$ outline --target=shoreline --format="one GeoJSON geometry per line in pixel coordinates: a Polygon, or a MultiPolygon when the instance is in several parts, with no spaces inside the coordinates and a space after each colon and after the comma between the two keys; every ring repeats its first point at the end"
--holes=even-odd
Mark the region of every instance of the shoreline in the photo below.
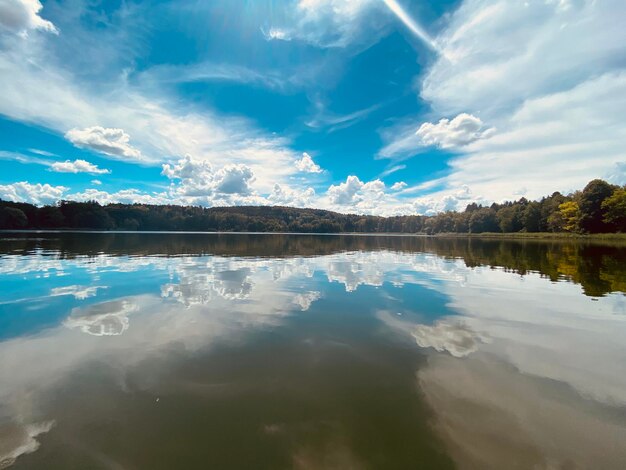
{"type": "Polygon", "coordinates": [[[611,241],[626,242],[626,233],[607,233],[585,234],[580,234],[564,232],[523,232],[507,233],[486,232],[482,233],[467,233],[463,234],[457,233],[440,233],[431,236],[435,238],[471,238],[494,239],[536,240],[545,241],[551,240],[552,241],[564,240],[573,241],[611,241]]]}
{"type": "Polygon", "coordinates": [[[432,234],[417,233],[381,232],[327,232],[323,233],[309,232],[263,232],[229,231],[144,231],[69,229],[59,229],[53,230],[45,229],[10,230],[2,229],[0,234],[20,234],[67,233],[121,234],[142,234],[146,235],[161,234],[219,235],[283,235],[314,236],[366,236],[371,237],[382,236],[430,238],[437,239],[454,238],[518,240],[554,241],[564,240],[569,241],[601,241],[626,242],[626,233],[580,234],[561,232],[527,232],[505,233],[490,232],[478,233],[457,233],[453,232],[432,234]]]}

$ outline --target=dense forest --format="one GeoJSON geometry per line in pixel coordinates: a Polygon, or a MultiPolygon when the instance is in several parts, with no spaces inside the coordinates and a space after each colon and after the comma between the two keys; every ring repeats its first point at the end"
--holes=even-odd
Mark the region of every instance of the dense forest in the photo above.
{"type": "Polygon", "coordinates": [[[486,206],[470,203],[463,212],[449,211],[431,216],[416,215],[388,217],[342,214],[325,210],[259,206],[221,207],[209,208],[171,205],[119,204],[101,205],[95,201],[87,202],[62,201],[55,205],[39,207],[28,203],[0,201],[0,229],[67,229],[149,231],[227,231],[323,233],[354,232],[363,233],[479,233],[550,232],[605,233],[626,232],[626,186],[622,187],[597,179],[592,181],[581,191],[566,195],[556,192],[538,201],[519,200],[486,206]]]}

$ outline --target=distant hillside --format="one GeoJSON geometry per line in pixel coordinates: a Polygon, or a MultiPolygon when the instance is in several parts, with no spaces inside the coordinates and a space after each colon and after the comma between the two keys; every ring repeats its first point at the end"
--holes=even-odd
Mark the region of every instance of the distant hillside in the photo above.
{"type": "Polygon", "coordinates": [[[626,232],[626,187],[611,185],[601,180],[593,180],[583,190],[566,196],[557,192],[538,201],[519,200],[485,207],[470,203],[463,212],[450,211],[431,216],[414,215],[390,217],[344,214],[318,209],[309,209],[274,206],[246,206],[209,208],[171,205],[111,204],[103,206],[96,202],[82,202],[62,201],[56,205],[39,207],[26,203],[0,201],[0,229],[67,229],[177,231],[227,231],[325,233],[353,232],[362,233],[472,233],[495,232],[511,233],[520,232],[554,232],[599,233],[626,232]]]}

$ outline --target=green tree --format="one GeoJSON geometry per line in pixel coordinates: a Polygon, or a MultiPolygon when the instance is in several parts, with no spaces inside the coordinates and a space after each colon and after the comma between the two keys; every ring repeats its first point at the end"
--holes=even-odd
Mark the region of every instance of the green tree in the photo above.
{"type": "Polygon", "coordinates": [[[500,232],[495,210],[488,208],[480,208],[480,209],[473,211],[469,221],[469,228],[471,233],[494,232],[500,232]]]}
{"type": "Polygon", "coordinates": [[[579,203],[579,209],[580,213],[579,224],[580,229],[584,232],[593,233],[600,233],[610,231],[611,226],[604,221],[605,210],[602,209],[602,204],[604,200],[611,196],[616,188],[605,181],[599,179],[595,179],[588,183],[582,192],[579,203]]]}
{"type": "Polygon", "coordinates": [[[522,216],[522,220],[524,227],[527,232],[537,232],[540,230],[541,220],[541,207],[540,203],[536,202],[529,202],[525,208],[522,216]]]}
{"type": "Polygon", "coordinates": [[[64,226],[65,219],[59,207],[55,206],[44,206],[39,209],[38,216],[39,226],[42,228],[59,228],[64,226]]]}
{"type": "Polygon", "coordinates": [[[568,201],[559,205],[560,217],[562,221],[562,229],[566,231],[573,232],[578,229],[579,213],[580,213],[578,203],[574,201],[568,201]]]}
{"type": "Polygon", "coordinates": [[[0,228],[5,229],[22,229],[28,226],[28,218],[22,210],[12,207],[8,207],[0,207],[0,228]]]}
{"type": "Polygon", "coordinates": [[[616,231],[626,232],[626,187],[614,190],[614,193],[603,201],[601,206],[604,213],[604,222],[614,227],[616,231]]]}
{"type": "Polygon", "coordinates": [[[520,206],[515,204],[507,206],[500,209],[497,213],[498,224],[502,232],[506,233],[513,232],[517,232],[521,230],[522,226],[520,218],[520,206]]]}

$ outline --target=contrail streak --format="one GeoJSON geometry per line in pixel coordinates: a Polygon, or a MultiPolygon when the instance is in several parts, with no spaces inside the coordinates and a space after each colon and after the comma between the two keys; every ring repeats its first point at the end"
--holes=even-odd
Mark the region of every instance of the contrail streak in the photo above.
{"type": "Polygon", "coordinates": [[[403,24],[420,39],[433,50],[438,51],[438,48],[435,42],[421,26],[407,14],[405,10],[398,4],[396,0],[382,0],[386,5],[403,24]]]}

